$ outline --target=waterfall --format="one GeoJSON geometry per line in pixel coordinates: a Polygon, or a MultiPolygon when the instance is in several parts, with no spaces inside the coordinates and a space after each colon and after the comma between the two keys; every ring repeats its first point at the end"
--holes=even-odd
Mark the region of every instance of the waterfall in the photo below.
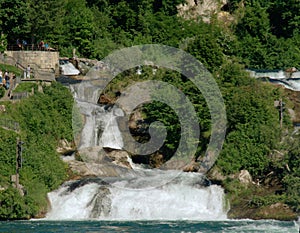
{"type": "MultiPolygon", "coordinates": [[[[85,180],[69,182],[63,185],[60,189],[48,194],[52,207],[51,211],[47,215],[46,219],[51,220],[81,220],[86,219],[109,220],[225,220],[227,210],[225,205],[223,189],[219,186],[215,185],[207,185],[201,174],[197,173],[180,173],[177,177],[165,185],[149,188],[142,189],[138,188],[139,184],[146,181],[141,177],[117,179],[106,182],[102,179],[85,180]],[[70,188],[75,183],[76,188],[70,188]],[[80,181],[84,183],[79,186],[80,181]]],[[[153,171],[156,175],[148,177],[152,182],[158,179],[168,179],[168,175],[175,171],[169,171],[157,175],[157,171],[153,171]]]]}
{"type": "MultiPolygon", "coordinates": [[[[66,182],[59,189],[47,194],[51,207],[46,217],[47,220],[84,220],[88,219],[109,220],[157,220],[161,219],[168,220],[209,220],[226,219],[227,208],[225,207],[224,192],[220,186],[212,185],[201,173],[185,173],[181,171],[175,170],[145,169],[140,166],[135,166],[129,158],[132,170],[126,169],[119,177],[102,177],[88,178],[84,177],[79,180],[66,182]]],[[[97,86],[93,85],[89,82],[80,82],[82,83],[69,85],[74,96],[78,110],[84,117],[84,124],[80,133],[80,142],[78,146],[79,149],[90,148],[107,148],[121,150],[123,147],[123,140],[116,119],[124,114],[122,110],[115,106],[102,106],[98,104],[99,92],[97,86]]],[[[90,153],[87,149],[84,153],[90,153]]]]}

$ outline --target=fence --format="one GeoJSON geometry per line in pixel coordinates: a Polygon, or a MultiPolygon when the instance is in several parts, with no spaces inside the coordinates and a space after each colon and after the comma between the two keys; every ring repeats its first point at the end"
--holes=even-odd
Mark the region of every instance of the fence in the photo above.
{"type": "Polygon", "coordinates": [[[53,51],[58,51],[58,46],[50,47],[41,47],[35,44],[20,45],[14,44],[16,45],[8,45],[7,48],[8,51],[46,51],[50,52],[53,51]]]}
{"type": "MultiPolygon", "coordinates": [[[[45,80],[54,81],[55,79],[55,71],[52,67],[52,69],[41,68],[38,64],[34,63],[31,63],[31,74],[34,78],[42,80],[45,79],[45,80]]],[[[9,56],[3,55],[5,54],[0,54],[0,63],[3,63],[18,67],[20,69],[26,72],[26,67],[24,66],[14,58],[9,56]]],[[[21,79],[20,81],[19,79],[17,83],[20,83],[21,79]]],[[[25,74],[21,74],[22,77],[25,74]]]]}
{"type": "Polygon", "coordinates": [[[20,128],[19,123],[10,119],[8,119],[0,118],[0,126],[6,129],[12,130],[18,132],[20,131],[20,128]]]}
{"type": "Polygon", "coordinates": [[[15,93],[15,92],[11,94],[11,99],[15,100],[19,100],[23,98],[25,98],[29,96],[29,93],[27,92],[19,92],[15,93]]]}

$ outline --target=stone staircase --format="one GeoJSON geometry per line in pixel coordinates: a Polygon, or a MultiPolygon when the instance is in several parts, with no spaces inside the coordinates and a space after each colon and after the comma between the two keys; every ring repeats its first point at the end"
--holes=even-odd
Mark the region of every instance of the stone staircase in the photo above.
{"type": "MultiPolygon", "coordinates": [[[[12,93],[19,83],[24,82],[51,82],[55,81],[55,69],[53,68],[42,68],[40,65],[33,62],[30,63],[31,69],[31,77],[30,79],[26,79],[26,66],[20,62],[23,60],[18,60],[14,57],[9,56],[5,54],[0,54],[0,63],[11,65],[23,70],[23,74],[22,74],[11,81],[10,88],[6,92],[4,96],[4,97],[0,100],[5,101],[12,99],[12,93]]],[[[14,93],[13,95],[13,100],[25,98],[30,94],[26,92],[21,92],[23,93],[14,93]]]]}

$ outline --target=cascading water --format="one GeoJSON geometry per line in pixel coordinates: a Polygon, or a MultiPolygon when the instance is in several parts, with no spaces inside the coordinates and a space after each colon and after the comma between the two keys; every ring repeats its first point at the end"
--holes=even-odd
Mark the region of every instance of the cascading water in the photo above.
{"type": "Polygon", "coordinates": [[[85,122],[81,132],[80,141],[78,149],[94,147],[95,146],[100,146],[104,148],[118,149],[122,149],[123,143],[116,119],[119,116],[124,116],[122,110],[114,106],[110,108],[103,106],[98,105],[97,102],[99,97],[98,88],[89,82],[85,82],[79,84],[71,85],[70,88],[73,94],[81,113],[85,116],[85,122]]]}
{"type": "Polygon", "coordinates": [[[60,65],[61,73],[64,75],[79,75],[80,71],[77,69],[76,69],[74,65],[67,60],[60,60],[60,65]]]}
{"type": "MultiPolygon", "coordinates": [[[[127,169],[118,177],[111,177],[83,178],[79,180],[66,182],[59,189],[48,194],[48,197],[52,207],[45,218],[49,220],[80,220],[87,219],[110,220],[180,220],[186,219],[191,220],[215,220],[226,219],[227,208],[226,207],[223,189],[219,186],[213,185],[200,173],[186,173],[176,170],[144,169],[138,166],[132,166],[133,170],[127,169]]],[[[99,94],[95,87],[87,83],[83,85],[74,84],[71,88],[81,113],[85,115],[85,123],[81,132],[81,137],[79,148],[87,148],[97,146],[120,150],[123,146],[123,142],[116,119],[118,116],[122,116],[123,112],[115,106],[110,108],[104,107],[97,104],[99,94]]]]}
{"type": "Polygon", "coordinates": [[[295,91],[300,91],[300,73],[299,71],[290,73],[285,72],[281,70],[277,71],[272,71],[246,70],[249,72],[250,76],[259,79],[266,81],[265,79],[270,82],[272,83],[281,85],[288,89],[295,91]]]}
{"type": "Polygon", "coordinates": [[[222,220],[226,219],[226,210],[223,189],[216,185],[204,186],[208,183],[200,173],[182,173],[165,185],[151,188],[141,188],[140,184],[146,181],[155,183],[162,179],[168,179],[175,171],[152,171],[150,175],[149,170],[146,177],[138,176],[112,180],[98,179],[75,181],[64,184],[60,189],[49,194],[49,199],[52,205],[52,210],[47,214],[47,219],[52,220],[78,220],[87,219],[110,220],[213,220],[222,220]],[[71,187],[76,185],[76,189],[71,187]]]}

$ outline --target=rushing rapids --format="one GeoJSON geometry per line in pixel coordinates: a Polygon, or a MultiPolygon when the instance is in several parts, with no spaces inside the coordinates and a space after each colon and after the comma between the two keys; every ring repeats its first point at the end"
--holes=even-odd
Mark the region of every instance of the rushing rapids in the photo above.
{"type": "Polygon", "coordinates": [[[59,190],[49,193],[49,198],[52,208],[48,214],[46,219],[53,220],[80,220],[87,219],[110,220],[177,220],[181,219],[196,220],[218,220],[226,219],[226,209],[223,189],[215,185],[209,185],[201,174],[193,173],[181,173],[168,183],[162,186],[142,189],[142,184],[146,181],[155,184],[157,179],[168,179],[175,171],[148,171],[147,176],[140,176],[123,178],[105,179],[95,178],[69,182],[64,184],[59,190]]]}

